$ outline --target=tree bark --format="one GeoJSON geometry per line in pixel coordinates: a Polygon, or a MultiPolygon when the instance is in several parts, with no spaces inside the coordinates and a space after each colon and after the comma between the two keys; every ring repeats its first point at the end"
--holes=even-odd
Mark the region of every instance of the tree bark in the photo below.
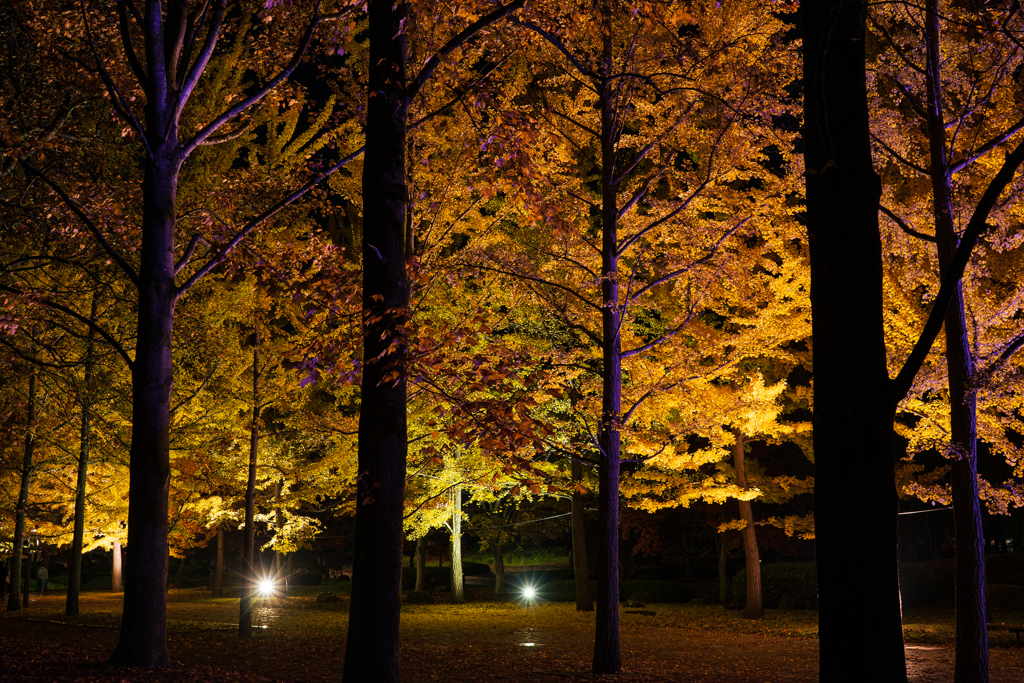
{"type": "Polygon", "coordinates": [[[461,604],[465,602],[464,582],[461,549],[461,511],[462,507],[461,500],[462,496],[461,485],[453,487],[451,494],[451,507],[452,511],[451,534],[451,599],[453,604],[461,604]]]}
{"type": "MultiPolygon", "coordinates": [[[[37,370],[33,365],[29,371],[29,385],[24,450],[19,492],[16,513],[10,581],[11,590],[7,610],[16,611],[22,607],[19,593],[21,577],[22,555],[24,549],[27,508],[33,468],[34,441],[36,416],[37,370]]],[[[26,574],[30,573],[30,567],[26,569],[26,574]]],[[[27,606],[27,592],[24,605],[27,606]]]]}
{"type": "Polygon", "coordinates": [[[403,511],[407,450],[406,407],[407,403],[405,322],[408,316],[409,288],[405,267],[404,238],[407,199],[405,151],[407,142],[406,39],[404,25],[409,9],[404,1],[370,0],[368,7],[370,40],[366,129],[362,186],[364,223],[363,255],[363,341],[364,355],[358,435],[358,482],[352,594],[343,683],[396,683],[399,679],[398,645],[403,533],[403,511]]]}
{"type": "Polygon", "coordinates": [[[168,528],[170,405],[173,382],[172,336],[176,297],[174,245],[180,160],[175,91],[163,81],[167,76],[157,64],[164,64],[162,14],[158,3],[146,3],[146,56],[154,82],[146,98],[145,117],[151,156],[144,165],[142,230],[138,278],[138,313],[136,353],[132,368],[132,436],[129,458],[130,479],[127,546],[131,549],[125,564],[125,593],[119,641],[109,663],[124,666],[154,667],[168,664],[166,621],[166,585],[168,565],[168,528]]]}
{"type": "MultiPolygon", "coordinates": [[[[571,503],[571,525],[573,561],[576,591],[576,611],[593,611],[594,607],[589,578],[587,563],[584,502],[583,494],[574,488],[571,503]]],[[[571,477],[574,485],[582,481],[582,464],[575,460],[571,460],[571,477]]]]}
{"type": "Polygon", "coordinates": [[[719,603],[725,605],[729,599],[729,586],[727,572],[727,551],[724,534],[719,533],[719,540],[718,576],[719,582],[719,603]]]}
{"type": "Polygon", "coordinates": [[[122,565],[122,550],[120,542],[115,540],[113,545],[112,556],[112,576],[111,591],[115,593],[123,592],[124,588],[123,584],[122,565]]]}
{"type": "MultiPolygon", "coordinates": [[[[976,395],[967,388],[975,367],[967,333],[962,283],[958,282],[944,319],[950,407],[950,440],[955,456],[952,462],[951,478],[955,533],[955,683],[987,683],[989,676],[984,542],[977,479],[977,444],[976,395]]],[[[960,241],[953,220],[951,175],[948,166],[941,74],[939,0],[926,0],[925,14],[926,67],[928,99],[927,118],[930,153],[930,171],[940,274],[946,275],[960,241]]]]}
{"type": "Polygon", "coordinates": [[[27,608],[29,607],[31,591],[30,586],[32,571],[36,553],[32,551],[27,552],[26,565],[26,570],[23,582],[22,591],[22,607],[27,608]]]}
{"type": "MultiPolygon", "coordinates": [[[[741,519],[747,524],[741,531],[746,569],[746,600],[744,616],[750,619],[758,619],[764,616],[761,589],[760,560],[751,502],[738,500],[741,519]]],[[[733,460],[737,485],[747,491],[748,487],[745,472],[744,436],[740,430],[735,428],[731,430],[736,439],[733,448],[733,460]]]]}
{"type": "Polygon", "coordinates": [[[222,597],[224,594],[224,587],[223,583],[225,558],[224,553],[224,531],[222,526],[218,526],[216,532],[216,565],[212,592],[215,597],[222,597]]]}
{"type": "Polygon", "coordinates": [[[612,35],[612,10],[609,0],[602,0],[602,46],[601,77],[597,82],[601,112],[602,205],[601,209],[602,231],[602,413],[599,428],[600,462],[599,466],[598,525],[599,529],[595,644],[593,658],[593,673],[598,674],[617,674],[621,672],[619,625],[619,584],[617,571],[619,555],[619,498],[621,437],[620,432],[622,367],[620,329],[621,308],[619,301],[617,224],[617,188],[614,181],[616,132],[615,127],[616,102],[610,78],[614,70],[612,35]]]}
{"type": "Polygon", "coordinates": [[[804,34],[805,138],[807,223],[810,250],[814,383],[815,514],[819,604],[820,680],[832,683],[874,681],[901,682],[907,679],[899,599],[896,525],[897,499],[893,470],[893,423],[896,405],[887,372],[882,313],[882,259],[877,217],[881,183],[872,166],[865,74],[865,2],[811,1],[801,5],[804,34]]]}
{"type": "Polygon", "coordinates": [[[426,568],[426,548],[425,537],[421,537],[416,540],[415,559],[415,580],[414,591],[420,592],[425,590],[426,568]]]}
{"type": "Polygon", "coordinates": [[[503,550],[500,540],[495,540],[492,545],[493,556],[494,560],[495,586],[494,590],[495,594],[500,593],[504,587],[505,573],[503,558],[503,550]]]}
{"type": "MultiPolygon", "coordinates": [[[[93,369],[94,328],[89,327],[86,338],[83,385],[81,399],[80,445],[77,472],[74,522],[71,549],[71,562],[65,610],[66,616],[78,616],[81,581],[82,551],[84,536],[86,488],[91,434],[89,416],[93,369]]],[[[94,323],[97,315],[98,293],[93,292],[89,320],[94,323]]]]}
{"type": "Polygon", "coordinates": [[[258,461],[260,398],[259,391],[259,353],[260,337],[258,323],[254,322],[254,336],[252,382],[252,404],[250,439],[250,448],[245,505],[245,516],[243,558],[244,573],[240,600],[239,623],[239,635],[243,638],[250,638],[252,634],[252,620],[251,607],[256,584],[255,561],[255,493],[258,461]]]}

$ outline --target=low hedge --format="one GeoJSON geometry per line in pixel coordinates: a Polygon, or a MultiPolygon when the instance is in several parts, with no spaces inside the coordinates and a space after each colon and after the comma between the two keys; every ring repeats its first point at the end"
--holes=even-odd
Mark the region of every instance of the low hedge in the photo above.
{"type": "MultiPolygon", "coordinates": [[[[773,609],[778,606],[783,595],[789,593],[789,603],[793,609],[817,609],[817,581],[816,564],[812,562],[782,562],[761,564],[761,581],[762,603],[765,608],[773,609]]],[[[744,605],[746,600],[746,571],[744,567],[733,576],[732,586],[733,604],[744,605]]]]}
{"type": "MultiPolygon", "coordinates": [[[[694,588],[688,583],[676,581],[638,580],[627,580],[620,582],[619,589],[620,600],[625,601],[635,592],[645,592],[651,595],[651,603],[688,603],[694,598],[694,588]]],[[[545,600],[560,602],[576,602],[576,589],[575,580],[560,579],[547,582],[537,587],[538,596],[545,600]]],[[[592,594],[596,594],[597,581],[590,581],[592,594]]]]}

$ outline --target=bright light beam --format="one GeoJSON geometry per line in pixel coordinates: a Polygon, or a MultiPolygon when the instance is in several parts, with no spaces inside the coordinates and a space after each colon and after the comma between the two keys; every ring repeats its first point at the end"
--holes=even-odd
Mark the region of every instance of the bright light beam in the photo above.
{"type": "Polygon", "coordinates": [[[258,582],[257,586],[259,594],[264,597],[272,595],[274,592],[274,585],[271,579],[262,579],[258,582]]]}
{"type": "Polygon", "coordinates": [[[526,601],[533,601],[536,597],[536,590],[532,586],[528,586],[523,589],[523,596],[526,601]]]}

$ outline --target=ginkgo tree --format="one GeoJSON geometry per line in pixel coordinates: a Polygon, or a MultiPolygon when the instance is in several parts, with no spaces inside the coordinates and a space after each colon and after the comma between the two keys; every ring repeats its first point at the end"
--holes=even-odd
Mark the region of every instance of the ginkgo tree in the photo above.
{"type": "Polygon", "coordinates": [[[738,284],[763,258],[756,235],[771,228],[772,217],[788,221],[785,200],[791,181],[771,172],[772,156],[789,147],[772,118],[789,112],[780,83],[794,68],[794,54],[783,41],[782,4],[681,2],[671,7],[608,0],[593,6],[536,5],[514,21],[531,41],[531,51],[520,67],[531,75],[510,105],[508,135],[485,150],[495,167],[511,166],[520,173],[505,193],[509,216],[479,246],[478,270],[503,273],[534,293],[549,316],[558,315],[578,341],[560,362],[567,384],[580,377],[588,386],[571,410],[580,417],[578,430],[589,433],[588,451],[599,471],[598,605],[593,667],[596,674],[621,671],[618,631],[618,520],[621,460],[649,458],[673,446],[671,431],[645,418],[664,392],[680,386],[698,364],[710,320],[703,316],[720,282],[738,284]]]}

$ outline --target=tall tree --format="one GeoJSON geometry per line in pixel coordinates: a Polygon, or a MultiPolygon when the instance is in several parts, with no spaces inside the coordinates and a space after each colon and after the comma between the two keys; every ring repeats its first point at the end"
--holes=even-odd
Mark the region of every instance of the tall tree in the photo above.
{"type": "Polygon", "coordinates": [[[370,43],[365,148],[362,184],[363,222],[363,354],[358,449],[358,485],[352,597],[343,680],[349,683],[370,680],[386,683],[399,680],[398,641],[403,533],[403,511],[407,450],[407,344],[405,328],[409,318],[409,288],[405,252],[409,194],[407,182],[408,113],[411,102],[441,64],[481,30],[522,7],[526,0],[516,0],[489,12],[459,32],[426,60],[414,79],[407,76],[407,27],[410,20],[410,4],[385,0],[370,0],[368,7],[370,43]]]}
{"type": "Polygon", "coordinates": [[[884,335],[881,245],[877,223],[881,183],[872,165],[865,62],[866,3],[823,0],[803,4],[807,229],[811,253],[814,389],[815,515],[818,562],[821,678],[828,681],[907,680],[899,597],[896,543],[896,495],[893,472],[893,422],[898,402],[905,397],[941,326],[973,247],[986,229],[987,216],[1024,159],[1022,147],[1009,154],[980,200],[943,275],[941,285],[924,328],[895,378],[888,375],[884,335]]]}

